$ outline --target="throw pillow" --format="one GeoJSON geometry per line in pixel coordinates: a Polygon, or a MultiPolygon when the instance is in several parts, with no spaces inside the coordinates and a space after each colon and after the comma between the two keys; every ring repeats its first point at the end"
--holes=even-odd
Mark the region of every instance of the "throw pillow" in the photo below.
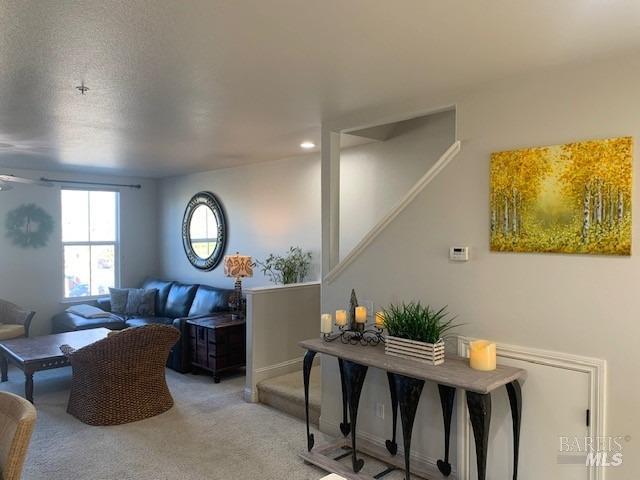
{"type": "Polygon", "coordinates": [[[151,289],[147,290],[141,289],[129,289],[127,302],[126,305],[126,314],[129,315],[145,316],[146,317],[155,316],[155,307],[156,297],[158,293],[158,289],[151,289]]]}
{"type": "Polygon", "coordinates": [[[128,289],[109,288],[110,293],[111,309],[112,313],[123,315],[126,315],[126,310],[129,293],[128,289]]]}

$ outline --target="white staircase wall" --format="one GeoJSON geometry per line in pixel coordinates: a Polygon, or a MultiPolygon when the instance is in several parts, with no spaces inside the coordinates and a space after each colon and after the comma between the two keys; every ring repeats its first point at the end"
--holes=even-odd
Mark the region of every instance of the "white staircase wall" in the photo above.
{"type": "Polygon", "coordinates": [[[310,282],[298,284],[258,287],[244,290],[247,300],[247,334],[246,343],[247,359],[245,393],[245,401],[258,402],[257,384],[263,380],[279,376],[302,369],[303,350],[297,346],[299,341],[318,336],[320,328],[320,282],[310,282]]]}

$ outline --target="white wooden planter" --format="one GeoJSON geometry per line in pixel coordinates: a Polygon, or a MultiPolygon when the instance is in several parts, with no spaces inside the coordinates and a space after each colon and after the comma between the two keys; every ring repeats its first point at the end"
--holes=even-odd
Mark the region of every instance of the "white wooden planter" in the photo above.
{"type": "Polygon", "coordinates": [[[417,341],[391,336],[387,336],[385,340],[385,353],[389,355],[417,360],[434,365],[439,365],[445,362],[445,345],[443,339],[434,344],[417,341]]]}

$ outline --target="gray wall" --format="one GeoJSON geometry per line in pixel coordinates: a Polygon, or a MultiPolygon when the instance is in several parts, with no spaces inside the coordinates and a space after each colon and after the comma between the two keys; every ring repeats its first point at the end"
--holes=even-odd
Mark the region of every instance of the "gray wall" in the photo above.
{"type": "MultiPolygon", "coordinates": [[[[33,334],[49,333],[51,316],[69,306],[61,302],[63,295],[63,264],[60,225],[60,188],[16,185],[14,189],[0,193],[0,279],[0,297],[37,311],[32,327],[33,334]],[[25,203],[33,203],[43,208],[54,218],[55,228],[46,247],[35,249],[23,249],[14,245],[6,238],[4,224],[7,212],[25,203]]],[[[156,181],[131,178],[65,174],[39,171],[8,169],[3,168],[2,172],[33,178],[45,176],[70,180],[87,180],[130,184],[141,183],[144,187],[140,190],[124,188],[120,190],[121,264],[121,282],[123,286],[137,286],[146,276],[155,274],[157,262],[156,193],[156,181]]]]}
{"type": "MultiPolygon", "coordinates": [[[[271,252],[283,253],[291,246],[298,245],[313,253],[313,267],[309,280],[318,279],[320,275],[321,238],[320,233],[320,158],[317,153],[272,162],[211,171],[203,173],[165,179],[160,182],[159,192],[160,206],[159,215],[161,274],[168,279],[230,287],[233,281],[224,277],[221,266],[210,272],[200,272],[191,266],[184,255],[180,230],[184,209],[190,197],[201,190],[211,191],[219,197],[225,209],[229,225],[229,240],[227,252],[239,251],[262,260],[271,252]]],[[[407,191],[453,142],[455,127],[455,113],[450,111],[441,113],[419,122],[386,142],[375,142],[342,150],[342,239],[346,254],[362,237],[407,191]]],[[[269,284],[257,268],[253,278],[242,283],[248,287],[269,284]]]]}
{"type": "MultiPolygon", "coordinates": [[[[612,435],[631,435],[632,439],[640,438],[640,416],[634,415],[640,396],[638,341],[640,337],[640,294],[640,257],[490,253],[489,248],[489,165],[491,152],[530,146],[558,144],[577,140],[627,135],[640,136],[640,93],[636,79],[640,78],[640,59],[636,56],[579,66],[566,67],[491,83],[471,92],[411,101],[388,108],[365,111],[325,127],[335,129],[350,127],[422,108],[457,103],[459,138],[462,142],[462,152],[395,220],[333,284],[323,284],[323,311],[331,311],[343,304],[351,288],[379,304],[411,298],[438,305],[447,305],[466,325],[460,331],[466,335],[493,339],[499,342],[602,358],[608,361],[608,432],[612,435]],[[471,245],[471,262],[459,264],[448,262],[447,253],[450,245],[471,245]]],[[[441,427],[439,401],[432,387],[425,392],[414,432],[414,451],[436,459],[440,452],[441,427]]],[[[375,373],[369,377],[362,399],[358,427],[365,434],[382,435],[389,430],[387,423],[374,417],[375,398],[388,398],[386,379],[375,373]]],[[[322,418],[332,422],[340,418],[340,395],[337,366],[323,365],[322,418]]],[[[632,479],[640,469],[640,457],[629,454],[633,447],[628,444],[623,466],[607,469],[607,479],[632,479]]],[[[634,203],[637,207],[639,198],[637,162],[634,166],[634,203]]],[[[633,225],[633,251],[637,253],[640,221],[633,225]]],[[[561,391],[550,391],[550,406],[561,391]]]]}

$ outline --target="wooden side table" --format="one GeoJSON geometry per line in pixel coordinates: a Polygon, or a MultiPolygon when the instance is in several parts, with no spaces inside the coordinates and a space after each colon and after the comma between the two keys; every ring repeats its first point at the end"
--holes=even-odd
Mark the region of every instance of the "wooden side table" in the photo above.
{"type": "Polygon", "coordinates": [[[239,320],[230,314],[225,313],[187,321],[190,338],[191,356],[191,362],[192,366],[212,372],[215,384],[220,382],[220,373],[226,371],[246,366],[246,335],[245,320],[239,320]]]}

